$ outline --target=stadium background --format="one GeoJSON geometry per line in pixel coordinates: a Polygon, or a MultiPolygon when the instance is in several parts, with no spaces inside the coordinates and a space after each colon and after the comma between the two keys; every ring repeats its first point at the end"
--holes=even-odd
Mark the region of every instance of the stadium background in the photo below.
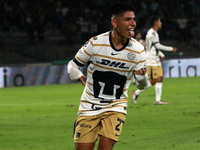
{"type": "MultiPolygon", "coordinates": [[[[24,80],[24,85],[30,85],[55,84],[47,86],[35,86],[12,88],[0,88],[0,150],[75,150],[72,137],[73,133],[73,126],[80,100],[80,96],[83,90],[81,83],[77,84],[61,84],[70,80],[67,75],[66,67],[68,60],[72,58],[79,48],[83,44],[92,36],[99,33],[111,30],[110,21],[109,8],[113,2],[118,0],[5,0],[0,0],[0,87],[4,86],[5,76],[7,81],[7,86],[21,86],[24,80]]],[[[148,19],[150,15],[159,13],[163,20],[163,27],[159,34],[163,44],[176,46],[179,50],[178,54],[165,53],[167,59],[164,65],[169,72],[164,75],[171,78],[164,78],[163,94],[162,98],[171,104],[166,106],[154,106],[155,92],[154,86],[142,94],[137,105],[133,105],[129,90],[128,113],[126,122],[119,140],[113,149],[118,150],[132,150],[136,149],[149,150],[200,150],[200,115],[199,106],[200,90],[199,85],[200,81],[200,77],[186,77],[182,78],[182,76],[200,76],[200,55],[199,51],[200,17],[199,0],[162,0],[156,1],[152,0],[134,1],[128,0],[134,4],[136,8],[137,24],[137,29],[141,30],[144,36],[149,27],[148,19]],[[188,38],[180,38],[179,29],[176,19],[180,17],[180,12],[185,15],[188,21],[187,32],[183,32],[188,36],[180,36],[188,38]]],[[[130,90],[136,90],[135,86],[131,83],[130,90]]]]}
{"type": "MultiPolygon", "coordinates": [[[[14,86],[13,80],[19,80],[17,85],[23,85],[23,80],[29,80],[29,84],[26,81],[26,85],[52,84],[58,83],[59,84],[69,82],[68,78],[58,80],[58,78],[66,75],[66,64],[75,54],[82,45],[91,37],[101,33],[112,29],[110,22],[110,6],[118,0],[83,0],[85,1],[77,0],[36,0],[32,1],[26,0],[18,0],[17,3],[13,0],[0,1],[0,54],[0,67],[2,67],[0,75],[5,76],[4,70],[7,69],[7,81],[9,86],[14,86]],[[37,77],[37,81],[30,78],[30,71],[26,70],[32,70],[33,76],[37,77]],[[25,72],[26,76],[21,77],[19,73],[25,72]],[[46,83],[47,77],[49,72],[50,79],[46,83]],[[55,77],[53,82],[51,77],[55,77]],[[12,75],[12,79],[8,77],[12,75]],[[10,69],[5,67],[12,67],[10,69]],[[26,67],[35,67],[33,68],[28,68],[26,67]]],[[[162,29],[159,32],[161,43],[165,45],[170,45],[178,48],[178,52],[174,53],[164,52],[168,60],[173,59],[178,59],[199,58],[200,54],[199,50],[200,46],[200,0],[189,0],[185,1],[179,0],[126,0],[134,5],[135,9],[137,26],[135,30],[141,30],[144,39],[146,33],[150,27],[149,20],[150,16],[157,15],[162,19],[163,25],[162,29]]],[[[194,72],[191,76],[200,74],[194,72]]],[[[189,64],[194,66],[196,64],[189,64]]]]}

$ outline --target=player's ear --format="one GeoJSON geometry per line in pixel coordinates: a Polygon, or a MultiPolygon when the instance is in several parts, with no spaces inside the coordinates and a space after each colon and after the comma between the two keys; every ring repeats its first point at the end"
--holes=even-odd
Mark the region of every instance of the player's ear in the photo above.
{"type": "Polygon", "coordinates": [[[158,20],[155,20],[154,23],[154,25],[157,25],[158,24],[158,20]]]}
{"type": "Polygon", "coordinates": [[[117,27],[117,23],[116,19],[112,19],[111,22],[111,23],[115,29],[117,27]]]}

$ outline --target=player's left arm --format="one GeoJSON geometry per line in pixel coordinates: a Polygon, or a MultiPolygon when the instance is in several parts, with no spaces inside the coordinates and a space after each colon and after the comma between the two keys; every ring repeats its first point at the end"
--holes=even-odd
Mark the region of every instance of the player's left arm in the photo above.
{"type": "Polygon", "coordinates": [[[137,88],[141,90],[145,89],[148,84],[148,76],[146,70],[146,55],[144,50],[140,55],[140,58],[138,63],[136,67],[134,72],[134,76],[136,80],[136,84],[137,88]]]}
{"type": "Polygon", "coordinates": [[[83,85],[84,87],[85,85],[85,83],[83,79],[84,79],[87,77],[84,75],[83,74],[79,69],[80,67],[72,60],[68,63],[67,70],[68,68],[68,73],[71,79],[74,80],[79,80],[83,85]]]}

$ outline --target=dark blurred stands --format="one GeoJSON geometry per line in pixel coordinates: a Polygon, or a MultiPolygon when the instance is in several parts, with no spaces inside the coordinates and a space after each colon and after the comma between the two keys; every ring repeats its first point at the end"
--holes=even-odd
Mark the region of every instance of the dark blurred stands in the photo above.
{"type": "MultiPolygon", "coordinates": [[[[108,31],[112,29],[110,22],[110,6],[118,0],[86,0],[82,1],[78,0],[17,0],[0,0],[0,65],[15,63],[52,62],[62,60],[67,60],[71,59],[81,46],[85,42],[91,37],[103,32],[108,31]]],[[[182,54],[186,54],[185,57],[200,57],[199,47],[200,47],[200,0],[190,0],[186,1],[178,0],[143,0],[125,0],[131,3],[135,6],[135,9],[137,26],[136,30],[141,30],[144,36],[150,27],[149,22],[149,17],[153,15],[158,15],[161,17],[163,24],[163,28],[159,31],[161,42],[177,46],[182,54]]]]}

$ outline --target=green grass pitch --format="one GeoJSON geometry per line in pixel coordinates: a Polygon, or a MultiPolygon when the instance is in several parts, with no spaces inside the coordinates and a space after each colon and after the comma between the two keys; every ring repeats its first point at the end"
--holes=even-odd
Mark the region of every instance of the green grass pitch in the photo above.
{"type": "MultiPolygon", "coordinates": [[[[0,150],[75,150],[72,137],[73,133],[73,125],[77,112],[81,95],[84,87],[78,83],[73,84],[41,86],[8,88],[0,89],[0,150]]],[[[176,78],[164,79],[162,99],[165,101],[169,102],[169,105],[154,105],[155,99],[155,86],[142,93],[138,99],[138,104],[134,105],[131,100],[130,95],[131,90],[136,90],[135,86],[131,84],[129,91],[128,113],[126,119],[123,130],[118,142],[114,147],[114,150],[196,150],[200,150],[200,77],[192,77],[188,78],[176,78]]]]}

